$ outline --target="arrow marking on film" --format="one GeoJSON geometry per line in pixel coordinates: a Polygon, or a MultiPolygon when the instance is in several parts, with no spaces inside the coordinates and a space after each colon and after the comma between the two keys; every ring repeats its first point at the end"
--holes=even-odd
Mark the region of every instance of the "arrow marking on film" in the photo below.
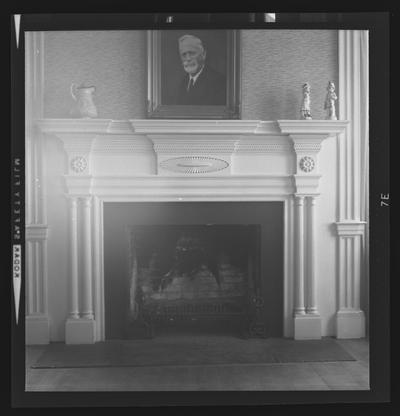
{"type": "Polygon", "coordinates": [[[14,299],[16,318],[16,324],[18,325],[19,306],[20,302],[21,280],[21,269],[22,265],[21,250],[21,245],[13,245],[13,281],[14,299]]]}
{"type": "Polygon", "coordinates": [[[19,42],[20,24],[20,22],[21,14],[15,14],[14,17],[15,22],[16,38],[16,44],[18,50],[19,42]]]}
{"type": "Polygon", "coordinates": [[[16,316],[16,323],[18,326],[18,321],[19,307],[20,299],[21,279],[19,278],[15,278],[13,279],[14,293],[15,308],[16,316]]]}

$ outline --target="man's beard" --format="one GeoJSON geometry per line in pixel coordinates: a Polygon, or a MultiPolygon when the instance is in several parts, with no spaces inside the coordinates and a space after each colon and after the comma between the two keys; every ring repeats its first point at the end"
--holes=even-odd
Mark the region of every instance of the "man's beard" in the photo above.
{"type": "Polygon", "coordinates": [[[198,62],[191,62],[189,63],[183,64],[184,68],[185,71],[189,74],[193,74],[193,75],[199,72],[201,69],[203,65],[198,62]]]}

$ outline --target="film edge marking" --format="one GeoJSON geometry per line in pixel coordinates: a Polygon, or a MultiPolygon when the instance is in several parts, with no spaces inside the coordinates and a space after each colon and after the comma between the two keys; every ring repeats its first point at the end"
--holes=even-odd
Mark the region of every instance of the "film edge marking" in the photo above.
{"type": "Polygon", "coordinates": [[[19,39],[20,27],[20,23],[21,15],[19,14],[14,14],[15,29],[16,33],[16,46],[18,50],[19,44],[19,39]]]}
{"type": "Polygon", "coordinates": [[[21,244],[13,244],[13,278],[14,300],[16,316],[16,323],[18,326],[18,322],[19,306],[20,300],[21,278],[21,272],[22,258],[21,260],[22,255],[21,244]]]}

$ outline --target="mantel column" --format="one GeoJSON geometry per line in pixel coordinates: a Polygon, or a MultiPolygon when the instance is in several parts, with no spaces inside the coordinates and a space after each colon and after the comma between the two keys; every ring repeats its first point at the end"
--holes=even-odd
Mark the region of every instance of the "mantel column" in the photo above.
{"type": "Polygon", "coordinates": [[[315,245],[316,235],[315,229],[316,203],[316,198],[313,196],[308,198],[309,207],[309,223],[308,254],[308,260],[307,287],[308,288],[307,293],[308,296],[306,310],[308,314],[318,315],[318,312],[316,302],[316,284],[315,265],[316,243],[315,245]]]}
{"type": "Polygon", "coordinates": [[[92,287],[92,258],[91,235],[91,197],[83,198],[83,229],[84,233],[83,238],[83,262],[84,266],[83,275],[83,306],[82,317],[90,320],[94,319],[93,314],[92,287]]]}
{"type": "Polygon", "coordinates": [[[71,273],[70,282],[70,306],[69,319],[79,319],[78,289],[78,237],[77,230],[78,226],[77,211],[77,198],[72,196],[69,200],[70,204],[70,275],[71,273]]]}
{"type": "Polygon", "coordinates": [[[296,276],[295,285],[295,305],[294,312],[295,316],[305,314],[304,297],[304,196],[295,196],[296,214],[296,242],[295,263],[295,272],[296,276]]]}
{"type": "Polygon", "coordinates": [[[70,309],[68,318],[66,321],[66,333],[65,338],[66,344],[86,344],[95,342],[95,321],[93,311],[92,288],[92,263],[93,259],[92,254],[91,235],[92,231],[91,226],[91,197],[81,197],[77,195],[73,195],[69,197],[70,201],[70,260],[71,264],[70,275],[70,309]],[[78,235],[78,228],[83,229],[82,241],[79,242],[78,235]],[[82,310],[79,309],[79,303],[80,297],[82,302],[82,310]],[[80,205],[82,208],[82,215],[80,219],[79,210],[80,205]],[[78,284],[81,277],[81,286],[78,284]],[[82,293],[78,292],[81,287],[82,293]],[[79,267],[80,263],[82,266],[81,270],[79,267]],[[77,249],[81,246],[82,250],[77,249]],[[81,254],[82,258],[78,258],[81,254]]]}
{"type": "Polygon", "coordinates": [[[295,295],[294,318],[294,339],[317,339],[321,338],[321,320],[317,309],[316,288],[315,263],[316,252],[315,237],[315,196],[301,195],[295,195],[296,211],[295,268],[295,295]],[[305,222],[307,225],[307,230],[305,227],[305,222]]]}

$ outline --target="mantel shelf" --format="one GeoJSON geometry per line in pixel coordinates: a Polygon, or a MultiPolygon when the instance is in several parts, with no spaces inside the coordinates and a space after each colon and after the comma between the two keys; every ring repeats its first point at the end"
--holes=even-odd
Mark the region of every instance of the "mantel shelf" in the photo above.
{"type": "Polygon", "coordinates": [[[274,121],[252,120],[164,120],[142,119],[123,120],[101,119],[40,119],[35,122],[44,133],[79,133],[100,135],[125,134],[189,134],[194,135],[198,134],[233,135],[267,135],[310,134],[320,134],[333,135],[342,132],[349,122],[339,120],[335,121],[329,120],[280,120],[274,121]]]}

